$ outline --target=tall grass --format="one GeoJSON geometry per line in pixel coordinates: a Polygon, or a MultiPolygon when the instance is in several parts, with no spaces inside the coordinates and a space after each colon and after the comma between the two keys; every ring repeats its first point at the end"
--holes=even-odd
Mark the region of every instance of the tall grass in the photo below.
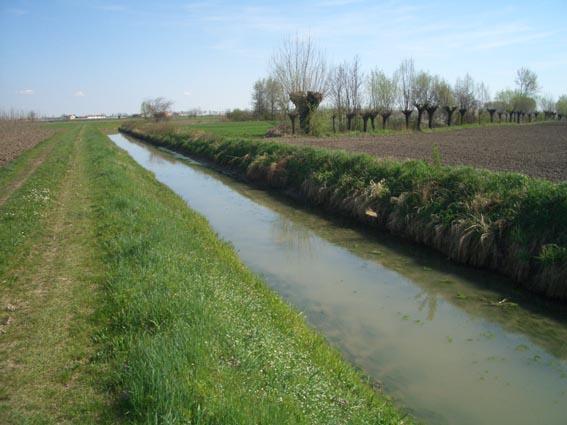
{"type": "Polygon", "coordinates": [[[191,155],[202,157],[229,168],[251,181],[284,190],[338,214],[346,215],[439,250],[458,262],[498,271],[509,276],[527,288],[551,298],[567,299],[567,183],[558,184],[508,172],[499,173],[468,167],[451,167],[427,164],[423,161],[401,161],[378,160],[367,155],[286,145],[256,140],[226,139],[207,135],[192,138],[173,132],[156,133],[147,128],[142,132],[133,127],[122,127],[123,131],[141,139],[191,155]]]}
{"type": "Polygon", "coordinates": [[[306,326],[301,316],[278,297],[258,278],[245,268],[231,247],[219,241],[204,219],[189,209],[184,202],[95,130],[88,131],[89,166],[88,173],[92,179],[97,209],[97,225],[101,251],[107,268],[107,288],[109,305],[105,315],[110,318],[106,339],[111,349],[116,372],[114,383],[119,393],[123,394],[123,406],[133,420],[143,423],[248,424],[392,424],[407,423],[385,398],[363,383],[360,376],[320,337],[306,326]]]}

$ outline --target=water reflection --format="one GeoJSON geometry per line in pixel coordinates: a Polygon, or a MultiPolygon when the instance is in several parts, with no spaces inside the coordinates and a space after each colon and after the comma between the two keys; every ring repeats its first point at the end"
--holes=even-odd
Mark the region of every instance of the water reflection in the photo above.
{"type": "Polygon", "coordinates": [[[191,207],[205,215],[218,234],[233,244],[246,264],[265,278],[268,283],[294,305],[350,360],[371,376],[379,378],[386,391],[419,417],[431,423],[486,424],[563,424],[566,416],[567,356],[565,314],[559,307],[539,301],[513,289],[509,282],[499,276],[454,265],[424,249],[383,236],[369,237],[365,230],[348,227],[273,195],[236,182],[208,169],[185,160],[159,163],[152,156],[174,157],[143,145],[130,142],[116,135],[114,141],[187,201],[191,207]]]}

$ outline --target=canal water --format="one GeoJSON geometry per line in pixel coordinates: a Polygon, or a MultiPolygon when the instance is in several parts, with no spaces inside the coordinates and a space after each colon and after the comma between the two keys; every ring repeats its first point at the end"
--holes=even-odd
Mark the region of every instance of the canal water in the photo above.
{"type": "Polygon", "coordinates": [[[244,262],[292,305],[303,312],[308,322],[322,333],[348,360],[361,369],[401,407],[425,423],[471,425],[567,424],[567,314],[564,307],[540,300],[516,290],[506,278],[453,264],[430,250],[327,217],[282,197],[239,182],[181,155],[149,146],[117,134],[110,139],[186,201],[190,207],[205,216],[219,236],[233,245],[244,262]]]}

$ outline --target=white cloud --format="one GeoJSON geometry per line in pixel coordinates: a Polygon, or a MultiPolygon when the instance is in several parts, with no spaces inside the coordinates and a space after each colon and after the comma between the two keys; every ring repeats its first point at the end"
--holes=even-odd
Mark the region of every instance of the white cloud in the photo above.
{"type": "Polygon", "coordinates": [[[76,97],[84,97],[85,95],[85,93],[83,91],[79,90],[74,93],[75,98],[76,97]]]}
{"type": "Polygon", "coordinates": [[[36,92],[32,89],[23,89],[18,91],[18,94],[23,95],[29,96],[30,95],[34,95],[35,93],[36,92]]]}
{"type": "Polygon", "coordinates": [[[183,95],[186,96],[190,96],[192,95],[191,91],[187,90],[183,92],[183,95]]]}

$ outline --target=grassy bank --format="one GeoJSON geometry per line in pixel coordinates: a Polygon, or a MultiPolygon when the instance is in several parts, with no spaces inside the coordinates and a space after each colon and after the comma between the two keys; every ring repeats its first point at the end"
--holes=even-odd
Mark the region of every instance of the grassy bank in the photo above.
{"type": "Polygon", "coordinates": [[[378,393],[319,336],[306,325],[301,315],[281,300],[240,262],[232,247],[218,240],[204,218],[189,210],[188,205],[116,147],[94,126],[76,125],[15,160],[11,169],[0,172],[4,177],[0,189],[26,176],[0,207],[0,369],[0,422],[8,424],[33,423],[81,423],[320,424],[346,423],[385,424],[409,423],[384,396],[378,393]],[[23,172],[49,147],[49,155],[29,173],[23,172]]]}
{"type": "Polygon", "coordinates": [[[322,423],[400,423],[400,416],[389,403],[362,382],[360,376],[320,337],[306,326],[301,316],[278,297],[260,280],[244,267],[231,247],[219,241],[204,219],[189,209],[180,198],[157,181],[98,132],[93,130],[88,133],[86,143],[89,158],[88,175],[93,183],[100,251],[108,268],[106,281],[109,302],[104,316],[112,318],[107,335],[116,367],[115,384],[117,393],[123,394],[123,408],[132,419],[146,423],[214,423],[231,424],[254,423],[279,424],[322,423]]]}
{"type": "Polygon", "coordinates": [[[122,127],[126,132],[155,144],[165,146],[184,153],[205,158],[230,169],[252,181],[287,191],[312,203],[372,225],[377,225],[411,240],[433,247],[458,262],[498,271],[511,277],[528,289],[554,299],[567,299],[567,184],[557,184],[512,173],[498,173],[466,167],[449,167],[418,161],[397,162],[377,160],[369,156],[241,139],[224,139],[212,136],[191,139],[184,135],[171,132],[152,132],[147,126],[143,132],[131,127],[122,127]]]}

